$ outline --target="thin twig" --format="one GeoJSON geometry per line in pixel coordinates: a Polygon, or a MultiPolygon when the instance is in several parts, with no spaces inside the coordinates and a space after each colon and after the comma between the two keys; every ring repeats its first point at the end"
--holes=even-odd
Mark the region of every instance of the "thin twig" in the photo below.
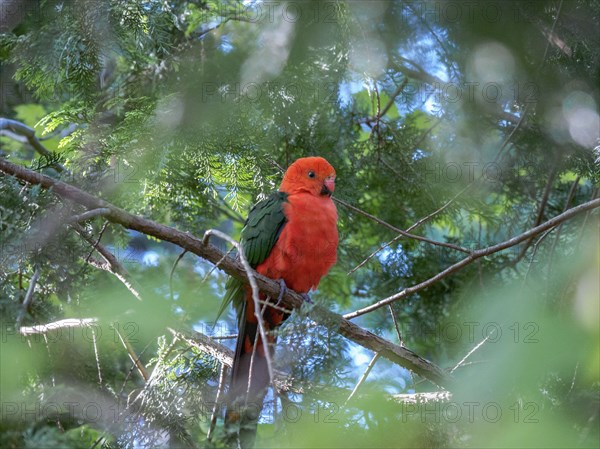
{"type": "Polygon", "coordinates": [[[354,388],[344,403],[344,408],[348,403],[357,392],[360,387],[366,380],[369,374],[380,356],[380,354],[376,353],[371,360],[365,370],[363,374],[354,388]]]}
{"type": "Polygon", "coordinates": [[[89,260],[95,249],[96,251],[99,245],[103,235],[108,226],[109,222],[105,221],[102,227],[96,240],[91,244],[92,248],[89,253],[85,260],[87,264],[89,260]]]}
{"type": "Polygon", "coordinates": [[[462,366],[467,359],[486,342],[490,337],[493,333],[497,332],[497,331],[494,327],[486,337],[467,353],[450,371],[450,373],[452,373],[457,369],[462,366]]]}
{"type": "Polygon", "coordinates": [[[375,90],[377,108],[375,124],[372,129],[377,131],[378,136],[380,136],[379,129],[380,131],[379,123],[380,125],[381,116],[380,114],[381,110],[381,100],[379,92],[376,81],[373,82],[374,88],[374,92],[375,90]]]}
{"type": "Polygon", "coordinates": [[[98,208],[96,209],[90,210],[78,215],[71,217],[68,221],[68,223],[78,223],[89,220],[98,216],[107,215],[111,210],[107,208],[98,208]]]}
{"type": "Polygon", "coordinates": [[[526,283],[537,253],[538,249],[538,248],[541,243],[550,233],[556,229],[557,228],[550,228],[545,232],[541,235],[534,245],[532,253],[529,262],[527,270],[524,277],[523,284],[525,284],[526,283]]]}
{"type": "MultiPolygon", "coordinates": [[[[259,339],[256,337],[253,343],[252,350],[250,357],[248,372],[248,377],[246,385],[246,392],[244,400],[244,407],[248,407],[251,394],[251,388],[253,381],[254,366],[256,359],[256,355],[258,344],[259,339]]],[[[264,349],[265,357],[269,350],[267,347],[267,343],[263,340],[264,349]]],[[[261,317],[265,309],[261,309],[260,313],[261,317]]],[[[274,382],[274,378],[270,377],[270,382],[274,382]]],[[[243,336],[239,334],[238,338],[243,338],[243,336]]]]}
{"type": "Polygon", "coordinates": [[[575,366],[575,367],[572,379],[571,385],[568,392],[567,391],[567,395],[570,395],[574,388],[576,381],[577,373],[579,365],[579,362],[577,362],[575,366]]]}
{"type": "Polygon", "coordinates": [[[173,302],[174,299],[172,282],[174,273],[177,266],[179,262],[187,252],[187,250],[183,250],[178,256],[173,265],[170,272],[169,281],[169,286],[170,298],[173,302]]]}
{"type": "Polygon", "coordinates": [[[420,219],[408,228],[406,230],[411,230],[417,228],[422,224],[430,220],[437,215],[443,211],[448,207],[460,196],[470,188],[475,181],[473,181],[462,189],[443,205],[431,213],[424,217],[420,219]]]}
{"type": "Polygon", "coordinates": [[[388,306],[392,320],[395,329],[397,334],[400,346],[405,347],[402,335],[395,315],[394,313],[392,304],[389,304],[388,306]]]}
{"type": "Polygon", "coordinates": [[[227,366],[225,364],[221,364],[219,379],[218,384],[217,392],[213,409],[211,413],[211,419],[209,428],[207,434],[207,441],[211,441],[216,425],[217,417],[220,408],[219,403],[223,392],[225,387],[225,382],[227,370],[227,366]]]}
{"type": "MultiPolygon", "coordinates": [[[[405,77],[400,85],[396,89],[392,94],[387,104],[381,110],[379,100],[378,103],[378,112],[373,116],[359,119],[358,122],[360,124],[364,124],[372,122],[376,122],[376,126],[381,119],[389,110],[393,106],[395,102],[396,97],[402,93],[408,82],[408,78],[405,77]]],[[[379,92],[376,90],[377,94],[379,92]]]]}
{"type": "MultiPolygon", "coordinates": [[[[136,368],[135,364],[132,364],[124,380],[121,388],[118,394],[114,393],[115,400],[122,398],[123,392],[130,377],[133,372],[136,368]]],[[[150,340],[143,348],[138,355],[139,360],[146,352],[153,342],[150,340]]],[[[171,343],[168,349],[170,353],[172,347],[173,347],[174,343],[171,343]]],[[[149,378],[152,379],[152,375],[154,375],[154,370],[149,378]]],[[[157,362],[157,366],[160,361],[157,362]]]]}
{"type": "Polygon", "coordinates": [[[233,15],[235,16],[225,17],[221,22],[201,32],[192,34],[196,39],[204,37],[207,34],[223,26],[227,23],[232,20],[241,22],[254,23],[251,19],[242,16],[238,14],[233,15]]]}
{"type": "MultiPolygon", "coordinates": [[[[43,333],[45,334],[42,334],[44,340],[45,346],[48,356],[49,365],[52,366],[54,365],[53,361],[53,357],[51,353],[49,342],[47,334],[43,333]]],[[[51,368],[51,382],[53,387],[56,387],[56,383],[55,370],[51,368]]]]}
{"type": "Polygon", "coordinates": [[[31,279],[24,299],[17,316],[16,323],[16,329],[19,329],[21,327],[21,323],[28,311],[31,305],[33,299],[33,295],[36,285],[41,274],[41,270],[39,266],[36,266],[34,273],[31,279]]]}
{"type": "MultiPolygon", "coordinates": [[[[588,211],[585,215],[583,220],[581,226],[577,240],[575,245],[574,252],[576,255],[580,250],[581,243],[584,235],[589,217],[591,211],[588,211]]],[[[597,198],[600,192],[600,188],[593,188],[591,196],[592,200],[597,198]]]]}
{"type": "Polygon", "coordinates": [[[85,260],[87,263],[97,268],[99,268],[109,272],[116,276],[125,286],[138,300],[143,300],[139,292],[139,286],[134,286],[134,281],[129,281],[130,275],[126,269],[113,254],[96,240],[93,239],[82,226],[77,223],[72,223],[70,226],[88,243],[99,253],[101,257],[105,260],[106,264],[99,264],[89,257],[91,252],[85,260]]]}
{"type": "Polygon", "coordinates": [[[412,155],[418,148],[427,136],[440,124],[441,124],[442,120],[444,117],[444,115],[440,116],[442,117],[437,117],[435,123],[431,126],[424,132],[421,135],[417,141],[413,144],[411,150],[407,153],[412,155]]]}
{"type": "Polygon", "coordinates": [[[230,255],[234,248],[230,248],[227,252],[225,252],[221,260],[218,261],[211,267],[203,278],[201,282],[203,283],[207,281],[212,273],[218,268],[219,268],[220,264],[230,255]]]}
{"type": "MultiPolygon", "coordinates": [[[[404,342],[400,328],[394,312],[393,310],[393,306],[392,304],[388,304],[388,306],[394,327],[398,336],[399,344],[402,347],[406,347],[404,342]]],[[[413,385],[415,384],[415,379],[414,374],[412,370],[409,370],[409,371],[413,385]]]]}
{"type": "MultiPolygon", "coordinates": [[[[417,17],[420,21],[434,38],[437,43],[439,48],[441,48],[448,61],[452,59],[446,47],[443,42],[437,34],[430,25],[426,18],[427,14],[424,14],[419,10],[410,2],[406,2],[406,6],[411,10],[413,17],[417,17]]],[[[456,73],[456,69],[449,63],[451,69],[453,69],[456,73]]],[[[419,9],[422,7],[419,5],[419,9]]]]}
{"type": "Polygon", "coordinates": [[[129,279],[123,273],[116,272],[112,269],[108,263],[103,263],[93,258],[91,258],[87,263],[92,266],[101,269],[110,273],[116,277],[134,296],[137,299],[141,301],[142,298],[138,290],[139,288],[138,283],[134,281],[129,279]]]}
{"type": "MultiPolygon", "coordinates": [[[[555,28],[561,13],[563,2],[563,0],[561,0],[557,9],[555,20],[553,22],[549,35],[550,36],[554,35],[555,31],[555,28]]],[[[548,54],[551,42],[551,39],[548,39],[543,56],[542,61],[540,65],[538,70],[541,71],[541,70],[545,64],[546,59],[548,54]]]]}
{"type": "MultiPolygon", "coordinates": [[[[562,228],[562,225],[558,227],[557,232],[552,245],[549,255],[548,270],[548,274],[550,275],[552,271],[553,263],[553,258],[558,241],[559,241],[562,228]]],[[[581,177],[578,175],[572,184],[569,191],[565,204],[563,208],[563,213],[567,210],[574,196],[581,177]]]]}
{"type": "MultiPolygon", "coordinates": [[[[558,165],[555,165],[551,172],[549,177],[544,188],[540,202],[538,206],[538,210],[536,216],[533,226],[537,226],[541,223],[543,219],[544,211],[548,202],[551,189],[558,170],[558,165]]],[[[519,253],[514,260],[510,261],[510,265],[516,265],[525,255],[531,244],[533,237],[525,241],[525,242],[519,253]]]]}
{"type": "Polygon", "coordinates": [[[125,348],[131,360],[137,369],[144,381],[147,382],[150,377],[146,369],[139,359],[130,343],[123,337],[117,328],[114,328],[121,342],[125,348]]]}
{"type": "Polygon", "coordinates": [[[93,444],[90,448],[91,449],[95,449],[98,445],[99,444],[106,438],[104,434],[103,434],[95,440],[93,444]]]}
{"type": "Polygon", "coordinates": [[[98,375],[98,382],[101,386],[103,382],[100,362],[99,355],[96,338],[96,333],[94,329],[92,327],[92,339],[97,369],[98,375]]]}

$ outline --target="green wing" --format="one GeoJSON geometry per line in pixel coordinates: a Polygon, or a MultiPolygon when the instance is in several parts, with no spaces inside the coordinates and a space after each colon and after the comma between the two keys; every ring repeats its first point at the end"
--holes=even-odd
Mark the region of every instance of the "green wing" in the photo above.
{"type": "MultiPolygon", "coordinates": [[[[240,242],[247,260],[251,267],[255,268],[267,258],[275,244],[286,222],[286,218],[283,211],[283,205],[287,200],[287,194],[283,192],[275,192],[264,200],[259,202],[251,209],[241,234],[240,242]]],[[[238,324],[243,315],[245,306],[243,283],[231,276],[226,285],[226,292],[224,300],[218,313],[217,319],[231,302],[233,303],[238,315],[238,324]]]]}

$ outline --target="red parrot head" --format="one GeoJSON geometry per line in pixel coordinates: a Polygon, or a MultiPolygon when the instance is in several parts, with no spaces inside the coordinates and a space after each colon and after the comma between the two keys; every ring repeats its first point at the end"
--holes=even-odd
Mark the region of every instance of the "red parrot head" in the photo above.
{"type": "Polygon", "coordinates": [[[321,157],[308,157],[298,159],[288,167],[281,184],[280,190],[289,194],[305,192],[317,196],[331,196],[335,188],[335,181],[336,173],[334,168],[330,165],[328,161],[321,157]]]}

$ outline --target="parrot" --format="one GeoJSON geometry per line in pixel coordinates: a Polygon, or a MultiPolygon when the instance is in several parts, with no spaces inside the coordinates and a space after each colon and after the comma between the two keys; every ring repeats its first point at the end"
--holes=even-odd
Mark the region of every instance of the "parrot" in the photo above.
{"type": "Polygon", "coordinates": [[[237,312],[238,334],[232,369],[225,415],[225,437],[231,446],[244,449],[253,447],[259,418],[270,381],[266,359],[266,352],[272,357],[275,340],[273,331],[290,315],[280,308],[270,307],[278,305],[286,290],[291,289],[299,293],[310,303],[309,292],[316,289],[321,279],[336,262],[338,241],[337,210],[331,197],[335,187],[336,172],[327,160],[321,157],[307,157],[298,159],[289,166],[284,175],[279,190],[256,204],[250,211],[241,233],[240,245],[249,265],[259,273],[279,282],[282,287],[279,296],[275,301],[261,293],[260,299],[269,303],[261,310],[268,341],[264,342],[260,337],[251,288],[235,278],[230,278],[227,283],[225,296],[220,313],[231,303],[237,312]]]}

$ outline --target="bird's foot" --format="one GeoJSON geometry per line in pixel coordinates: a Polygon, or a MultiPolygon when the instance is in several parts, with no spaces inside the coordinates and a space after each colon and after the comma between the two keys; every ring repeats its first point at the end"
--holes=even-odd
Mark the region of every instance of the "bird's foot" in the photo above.
{"type": "MultiPolygon", "coordinates": [[[[278,282],[280,286],[280,290],[277,299],[275,306],[279,306],[283,298],[283,297],[288,291],[289,290],[284,280],[285,279],[280,278],[278,282]]],[[[311,298],[308,293],[299,293],[300,295],[306,303],[313,304],[313,302],[311,298]]]]}
{"type": "Polygon", "coordinates": [[[283,297],[288,290],[287,286],[284,280],[282,278],[278,280],[280,287],[280,291],[277,298],[276,306],[280,306],[279,305],[283,297]]]}
{"type": "Polygon", "coordinates": [[[311,298],[308,293],[300,293],[300,294],[306,303],[313,304],[313,302],[311,298]]]}

